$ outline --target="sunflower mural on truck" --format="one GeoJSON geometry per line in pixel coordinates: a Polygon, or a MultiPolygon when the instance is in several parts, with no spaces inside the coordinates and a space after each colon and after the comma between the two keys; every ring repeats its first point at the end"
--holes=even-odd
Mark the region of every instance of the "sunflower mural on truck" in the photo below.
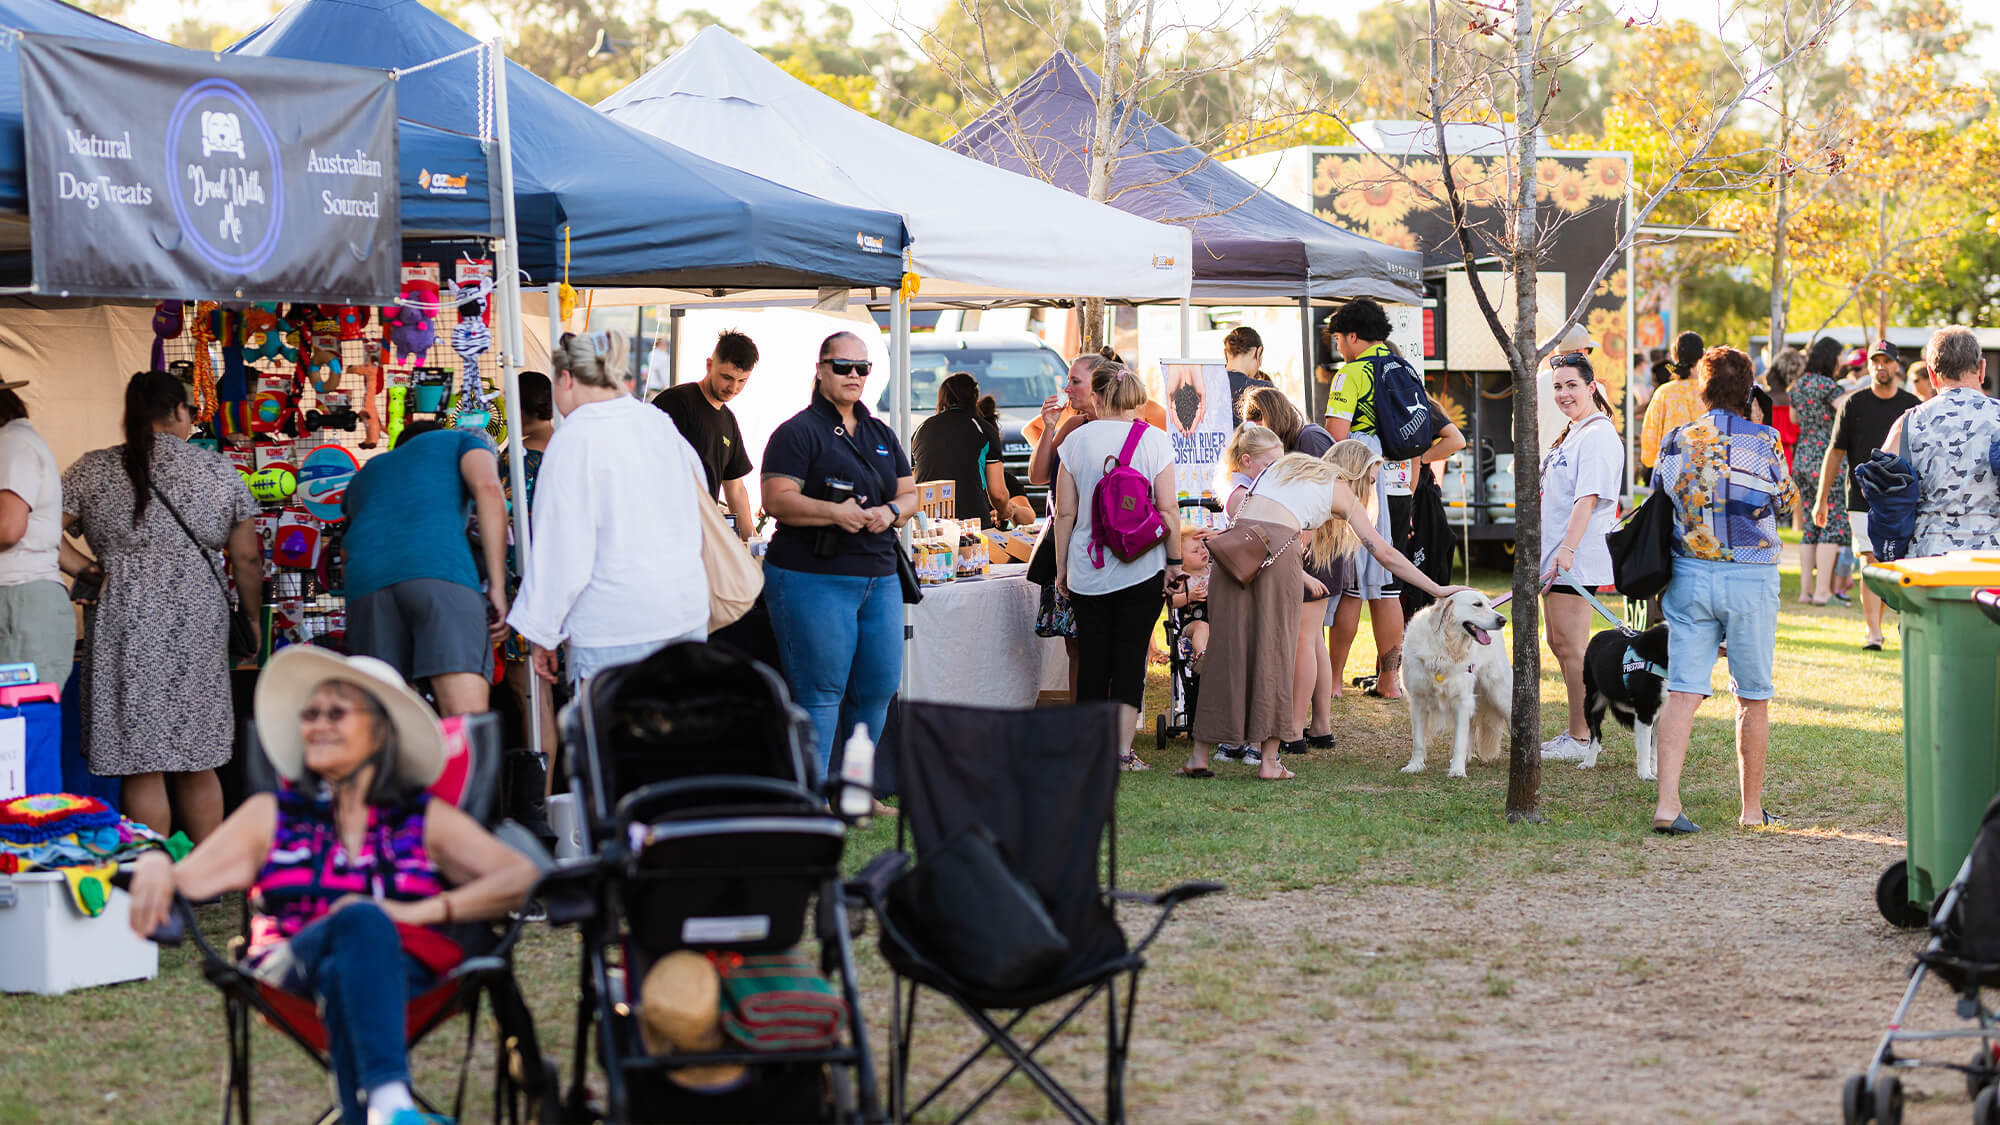
{"type": "MultiPolygon", "coordinates": [[[[1631,162],[1626,155],[1556,153],[1538,158],[1533,167],[1542,229],[1556,233],[1544,267],[1565,274],[1567,300],[1574,303],[1590,285],[1590,301],[1582,322],[1599,347],[1592,364],[1614,408],[1622,409],[1630,360],[1627,320],[1630,281],[1622,264],[1598,283],[1595,272],[1617,244],[1626,221],[1631,162]]],[[[1444,163],[1432,156],[1386,157],[1356,149],[1315,149],[1311,164],[1313,209],[1322,218],[1394,247],[1419,249],[1433,262],[1458,260],[1461,253],[1444,204],[1444,163]]],[[[1504,222],[1496,204],[1513,196],[1512,167],[1501,157],[1451,156],[1449,169],[1466,209],[1476,248],[1483,254],[1498,253],[1493,238],[1504,222]]]]}

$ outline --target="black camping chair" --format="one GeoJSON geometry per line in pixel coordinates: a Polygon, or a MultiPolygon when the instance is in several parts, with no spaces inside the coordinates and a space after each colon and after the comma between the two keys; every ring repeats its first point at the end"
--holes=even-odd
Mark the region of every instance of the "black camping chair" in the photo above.
{"type": "MultiPolygon", "coordinates": [[[[496,1023],[492,1119],[495,1123],[554,1120],[558,1081],[553,1061],[540,1053],[533,1017],[514,980],[512,952],[522,930],[521,918],[499,923],[462,923],[451,930],[469,956],[428,990],[410,998],[405,1014],[407,1044],[413,1048],[458,1015],[465,1014],[467,1031],[450,1117],[461,1118],[477,1040],[482,1002],[489,1005],[496,1023]]],[[[251,1125],[251,1021],[254,1016],[291,1041],[326,1073],[332,1073],[327,1034],[314,1000],[278,989],[254,976],[242,962],[251,920],[246,894],[240,919],[242,932],[219,951],[199,929],[191,904],[177,896],[169,923],[154,938],[164,945],[192,939],[198,948],[203,976],[223,994],[228,1043],[228,1068],[223,1111],[224,1125],[234,1118],[251,1125]]],[[[433,800],[448,800],[546,868],[547,858],[533,837],[512,823],[495,826],[502,763],[499,717],[485,714],[445,720],[448,754],[445,772],[431,790],[433,800]]],[[[249,792],[273,792],[280,784],[250,725],[246,724],[245,772],[249,792]]],[[[311,1119],[323,1124],[340,1120],[338,1105],[311,1119]]],[[[425,1112],[441,1112],[420,1090],[412,1092],[425,1112]]]]}
{"type": "Polygon", "coordinates": [[[1100,994],[1107,1000],[1106,1123],[1124,1122],[1124,1074],[1145,951],[1180,903],[1224,890],[1217,882],[1189,882],[1154,895],[1117,890],[1116,804],[1119,748],[1126,731],[1119,706],[1108,702],[1061,709],[1015,711],[905,702],[892,714],[882,750],[896,758],[903,796],[896,849],[873,859],[849,890],[869,903],[881,927],[881,949],[893,972],[890,1093],[892,1121],[906,1121],[931,1105],[990,1050],[999,1049],[1012,1064],[952,1120],[966,1120],[1018,1069],[1073,1123],[1098,1121],[1034,1056],[1100,994]],[[892,888],[912,862],[902,847],[913,834],[918,864],[976,824],[991,832],[1016,875],[1032,886],[1069,949],[1062,962],[1028,987],[998,990],[970,983],[940,963],[949,959],[927,941],[927,919],[911,916],[892,888]],[[927,987],[949,998],[982,1033],[984,1043],[913,1106],[907,1092],[918,991],[927,987]],[[1142,939],[1130,945],[1114,911],[1118,902],[1150,905],[1160,911],[1142,939]],[[1066,1006],[1052,1026],[1024,1046],[1013,1033],[1031,1011],[1059,1001],[1066,1006]],[[1106,865],[1100,884],[1100,848],[1106,865]]]}
{"type": "Polygon", "coordinates": [[[722,1123],[871,1122],[881,1119],[841,885],[846,824],[831,812],[815,776],[810,719],[791,703],[783,681],[769,668],[722,644],[678,644],[592,678],[562,717],[573,791],[580,794],[590,884],[587,909],[550,899],[550,914],[581,922],[582,942],[574,1069],[567,1110],[577,1120],[722,1123]],[[650,1053],[638,1028],[641,983],[655,962],[676,950],[751,955],[791,951],[803,938],[812,918],[821,974],[835,978],[849,1017],[837,1044],[819,1050],[650,1053]],[[679,1069],[743,1065],[750,1075],[742,1085],[718,1093],[685,1089],[670,1078],[679,1069]],[[605,1079],[606,1106],[591,1106],[584,1081],[593,1035],[605,1079]]]}

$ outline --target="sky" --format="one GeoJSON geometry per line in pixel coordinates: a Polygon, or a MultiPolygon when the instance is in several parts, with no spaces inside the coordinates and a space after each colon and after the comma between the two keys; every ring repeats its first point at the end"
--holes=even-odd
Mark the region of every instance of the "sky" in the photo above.
{"type": "MultiPolygon", "coordinates": [[[[173,24],[197,11],[206,18],[250,28],[283,5],[267,0],[134,0],[123,21],[149,34],[164,35],[173,24]]],[[[891,29],[900,11],[904,23],[921,22],[950,0],[842,0],[854,16],[857,34],[866,40],[891,29]]],[[[1755,7],[1761,0],[1613,0],[1622,15],[1689,20],[1701,27],[1715,27],[1720,9],[1745,4],[1755,7]]],[[[1257,7],[1276,7],[1276,3],[1256,0],[1163,0],[1162,10],[1178,10],[1187,22],[1200,25],[1227,11],[1233,19],[1257,7]]],[[[2000,39],[1990,32],[1976,40],[1972,49],[1985,72],[2000,70],[2000,39]]],[[[677,12],[691,7],[724,12],[736,6],[729,0],[659,0],[662,11],[677,12]]],[[[1324,7],[1352,10],[1368,0],[1293,0],[1299,9],[1312,10],[1324,7]]],[[[797,0],[802,9],[815,14],[826,6],[826,0],[797,0]]],[[[491,34],[492,28],[471,27],[473,34],[491,34]]],[[[1959,0],[1962,5],[1977,7],[1972,0],[1959,0]]]]}

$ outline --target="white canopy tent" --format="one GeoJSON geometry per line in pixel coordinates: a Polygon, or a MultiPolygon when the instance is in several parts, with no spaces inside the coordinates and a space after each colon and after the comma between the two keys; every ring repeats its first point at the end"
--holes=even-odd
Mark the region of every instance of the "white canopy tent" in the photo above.
{"type": "Polygon", "coordinates": [[[910,234],[906,268],[920,277],[922,298],[981,300],[1079,295],[1132,300],[1181,300],[1191,291],[1190,232],[1140,218],[1041,182],[963,157],[862,114],[809,87],[721,28],[711,26],[633,83],[597,105],[600,112],[711,159],[832,201],[901,213],[910,234]]]}

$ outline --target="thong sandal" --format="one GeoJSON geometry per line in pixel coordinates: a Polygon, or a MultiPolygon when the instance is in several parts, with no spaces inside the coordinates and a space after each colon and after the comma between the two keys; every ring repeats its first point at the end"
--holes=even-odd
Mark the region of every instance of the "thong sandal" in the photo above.
{"type": "Polygon", "coordinates": [[[1278,776],[1272,777],[1268,777],[1264,776],[1260,773],[1258,777],[1259,781],[1282,781],[1296,779],[1296,774],[1280,764],[1279,768],[1282,772],[1278,776]]]}
{"type": "Polygon", "coordinates": [[[1175,776],[1194,779],[1211,779],[1215,777],[1214,771],[1206,767],[1193,767],[1187,764],[1182,764],[1175,772],[1175,776]]]}

